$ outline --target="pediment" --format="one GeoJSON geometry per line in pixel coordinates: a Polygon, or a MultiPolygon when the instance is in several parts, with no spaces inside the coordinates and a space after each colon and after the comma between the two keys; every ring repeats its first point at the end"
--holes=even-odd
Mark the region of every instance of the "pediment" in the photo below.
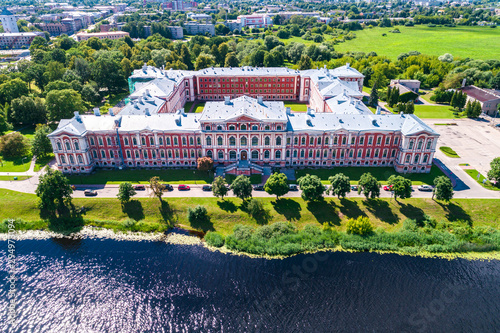
{"type": "Polygon", "coordinates": [[[243,115],[242,116],[238,116],[227,120],[233,121],[244,122],[249,122],[260,121],[260,119],[253,118],[249,116],[243,115]]]}

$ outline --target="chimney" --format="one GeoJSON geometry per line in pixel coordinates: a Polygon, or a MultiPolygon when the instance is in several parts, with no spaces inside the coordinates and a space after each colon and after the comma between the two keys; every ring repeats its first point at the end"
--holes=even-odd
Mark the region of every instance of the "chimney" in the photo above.
{"type": "Polygon", "coordinates": [[[100,112],[99,108],[95,107],[97,108],[93,108],[94,115],[96,116],[100,116],[100,112]]]}
{"type": "Polygon", "coordinates": [[[225,105],[229,105],[231,104],[230,100],[230,96],[225,96],[224,99],[224,103],[225,105]]]}
{"type": "Polygon", "coordinates": [[[286,113],[287,115],[291,115],[291,107],[286,107],[286,113]]]}
{"type": "Polygon", "coordinates": [[[145,108],[145,115],[147,116],[151,116],[150,111],[149,113],[149,108],[145,108]]]}
{"type": "Polygon", "coordinates": [[[78,111],[74,111],[74,117],[78,122],[82,123],[82,121],[78,111]]]}
{"type": "Polygon", "coordinates": [[[109,108],[109,114],[110,116],[114,116],[113,108],[109,108]]]}
{"type": "Polygon", "coordinates": [[[350,68],[350,63],[346,63],[346,68],[350,68]]]}
{"type": "Polygon", "coordinates": [[[377,106],[376,113],[376,115],[381,115],[381,107],[379,106],[377,106]]]}
{"type": "Polygon", "coordinates": [[[262,96],[258,96],[258,102],[259,104],[263,104],[263,97],[262,96]]]}
{"type": "Polygon", "coordinates": [[[465,87],[466,83],[466,78],[464,78],[462,82],[462,88],[465,87]]]}

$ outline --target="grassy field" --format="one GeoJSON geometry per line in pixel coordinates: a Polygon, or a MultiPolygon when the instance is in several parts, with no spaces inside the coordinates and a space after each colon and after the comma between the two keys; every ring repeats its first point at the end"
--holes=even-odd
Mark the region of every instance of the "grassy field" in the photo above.
{"type": "Polygon", "coordinates": [[[203,112],[204,107],[206,102],[200,102],[202,103],[197,103],[194,110],[194,113],[199,113],[203,112]]]}
{"type": "Polygon", "coordinates": [[[495,186],[485,177],[476,170],[474,169],[465,169],[464,171],[468,174],[482,186],[487,189],[496,191],[500,191],[500,188],[495,186]],[[482,182],[486,180],[485,184],[482,182]],[[479,178],[478,180],[478,176],[479,174],[479,178]]]}
{"type": "Polygon", "coordinates": [[[414,114],[421,118],[447,119],[454,119],[461,118],[461,116],[455,116],[451,107],[447,105],[415,105],[415,110],[414,114]]]}
{"type": "Polygon", "coordinates": [[[285,107],[290,107],[292,111],[299,112],[306,112],[307,110],[307,104],[303,103],[291,102],[285,101],[287,102],[284,102],[285,107]]]}
{"type": "Polygon", "coordinates": [[[318,176],[324,184],[329,184],[328,178],[338,173],[342,173],[346,175],[350,178],[352,184],[357,184],[362,174],[369,172],[380,181],[382,185],[387,184],[388,178],[392,175],[401,175],[411,180],[414,185],[420,185],[425,184],[432,185],[435,177],[444,175],[439,168],[433,165],[429,174],[407,174],[405,175],[397,173],[392,167],[338,167],[331,169],[302,169],[296,170],[296,175],[297,179],[302,176],[309,174],[318,176]]]}
{"type": "Polygon", "coordinates": [[[447,156],[451,158],[460,158],[460,157],[452,148],[444,146],[442,146],[438,148],[447,156]]]}
{"type": "MultiPolygon", "coordinates": [[[[283,39],[278,39],[281,41],[286,45],[293,42],[297,43],[301,43],[307,45],[314,44],[316,43],[312,40],[305,40],[300,37],[292,36],[289,37],[291,38],[283,39]]],[[[330,35],[323,35],[325,41],[327,41],[332,39],[334,38],[330,35]]]]}
{"type": "Polygon", "coordinates": [[[158,176],[164,183],[179,184],[205,184],[213,182],[213,177],[206,172],[202,172],[197,170],[175,169],[160,169],[156,170],[132,169],[118,171],[112,170],[99,170],[93,174],[89,175],[73,176],[68,177],[72,185],[73,184],[118,184],[126,181],[136,184],[148,184],[151,177],[158,176]]]}
{"type": "Polygon", "coordinates": [[[30,157],[19,158],[21,159],[10,160],[6,160],[2,158],[2,162],[0,164],[0,172],[25,172],[29,170],[30,165],[31,161],[31,157],[29,156],[30,157]]]}
{"type": "MultiPolygon", "coordinates": [[[[147,224],[168,224],[175,223],[179,225],[205,231],[214,230],[226,235],[232,232],[233,226],[239,223],[254,226],[281,221],[289,221],[298,228],[311,224],[319,226],[326,223],[339,230],[344,230],[347,219],[360,216],[368,216],[375,226],[391,231],[400,229],[405,218],[422,219],[425,213],[441,221],[457,222],[462,221],[471,223],[475,226],[490,226],[498,229],[500,225],[500,201],[492,199],[458,199],[446,204],[427,199],[406,199],[399,202],[390,199],[364,200],[360,198],[349,200],[340,200],[330,197],[321,202],[307,203],[300,198],[281,199],[277,201],[273,198],[261,198],[265,208],[268,212],[266,221],[257,221],[249,216],[240,199],[230,198],[223,200],[212,198],[170,198],[161,204],[156,198],[142,198],[133,200],[122,208],[117,198],[85,198],[73,200],[75,207],[85,206],[87,212],[83,216],[87,224],[102,225],[97,221],[105,221],[109,224],[118,223],[130,218],[142,221],[146,230],[147,224]],[[187,209],[196,205],[206,206],[211,219],[199,225],[191,225],[187,218],[187,209]]],[[[40,221],[39,211],[36,206],[37,199],[35,195],[0,189],[0,220],[8,218],[21,218],[28,221],[40,221]]]]}
{"type": "Polygon", "coordinates": [[[0,181],[18,181],[25,180],[31,178],[30,176],[0,176],[0,181]],[[16,178],[18,179],[13,179],[16,178]]]}
{"type": "Polygon", "coordinates": [[[380,55],[384,55],[395,60],[399,54],[415,50],[424,54],[440,56],[446,53],[450,53],[455,57],[479,59],[497,59],[500,46],[500,29],[494,29],[487,27],[474,26],[438,27],[431,28],[424,25],[418,25],[413,27],[397,26],[402,33],[389,33],[395,28],[381,28],[365,29],[361,31],[355,31],[356,38],[339,44],[335,46],[335,50],[340,52],[355,51],[359,51],[367,53],[373,51],[380,55]],[[384,32],[388,35],[383,37],[384,32]]]}

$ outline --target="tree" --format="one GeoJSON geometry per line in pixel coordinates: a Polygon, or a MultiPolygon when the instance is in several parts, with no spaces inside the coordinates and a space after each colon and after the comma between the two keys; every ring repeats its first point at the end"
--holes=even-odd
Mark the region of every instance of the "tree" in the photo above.
{"type": "Polygon", "coordinates": [[[406,105],[404,113],[407,114],[414,114],[415,109],[414,104],[414,103],[415,102],[411,101],[407,103],[406,104],[406,105]]]}
{"type": "Polygon", "coordinates": [[[286,175],[282,173],[278,173],[276,172],[271,175],[267,180],[264,186],[264,190],[269,194],[272,195],[276,195],[276,199],[279,199],[279,197],[284,195],[289,192],[289,188],[286,175]]]}
{"type": "Polygon", "coordinates": [[[496,157],[498,158],[493,159],[491,163],[490,164],[490,169],[488,172],[488,179],[489,179],[496,182],[496,184],[497,188],[500,184],[500,157],[496,157]]]}
{"type": "Polygon", "coordinates": [[[197,58],[195,64],[195,70],[199,70],[202,69],[207,68],[213,65],[215,61],[213,56],[202,53],[197,58]]]}
{"type": "Polygon", "coordinates": [[[4,109],[0,104],[0,135],[3,135],[4,133],[12,128],[12,125],[8,122],[7,117],[7,112],[9,108],[9,106],[6,102],[4,109]]]}
{"type": "Polygon", "coordinates": [[[307,175],[299,178],[298,181],[300,188],[302,191],[301,196],[304,200],[309,201],[314,201],[322,199],[325,188],[321,181],[319,177],[312,175],[307,174],[307,175]]]}
{"type": "Polygon", "coordinates": [[[252,197],[252,186],[250,180],[250,178],[244,175],[238,175],[234,180],[231,185],[232,190],[235,195],[236,196],[244,201],[248,198],[252,197]]]}
{"type": "Polygon", "coordinates": [[[10,103],[14,99],[27,95],[29,91],[27,85],[24,81],[19,78],[14,78],[16,79],[9,80],[4,83],[0,84],[0,104],[10,103]]]}
{"type": "Polygon", "coordinates": [[[34,99],[30,97],[26,96],[21,97],[12,100],[11,105],[12,119],[14,123],[21,123],[25,125],[31,124],[35,124],[46,123],[47,113],[44,103],[41,99],[37,97],[34,99]]]}
{"type": "Polygon", "coordinates": [[[378,95],[377,86],[376,81],[373,85],[370,95],[368,104],[373,107],[377,107],[379,98],[378,95]]]}
{"type": "Polygon", "coordinates": [[[59,170],[55,170],[48,168],[46,173],[39,177],[39,183],[35,192],[40,199],[39,208],[47,211],[53,215],[56,215],[57,210],[71,204],[71,195],[73,192],[68,179],[59,170]]]}
{"type": "Polygon", "coordinates": [[[30,45],[30,51],[32,52],[37,49],[46,49],[48,45],[47,40],[44,38],[40,36],[36,36],[32,41],[30,45]]]}
{"type": "Polygon", "coordinates": [[[349,177],[341,173],[329,177],[329,180],[332,186],[331,187],[332,193],[333,195],[337,195],[338,198],[342,197],[345,198],[346,194],[350,192],[350,181],[349,177]]]}
{"type": "Polygon", "coordinates": [[[392,186],[392,190],[394,194],[395,199],[399,198],[403,199],[408,198],[410,198],[412,193],[412,182],[408,179],[405,178],[401,176],[400,176],[393,175],[389,177],[388,182],[389,185],[392,186]]]}
{"type": "Polygon", "coordinates": [[[212,191],[215,197],[220,197],[222,200],[228,191],[227,184],[224,178],[220,176],[219,176],[214,179],[214,180],[212,184],[212,191]]]}
{"type": "Polygon", "coordinates": [[[204,224],[208,221],[210,220],[207,209],[204,206],[198,205],[196,207],[192,208],[188,208],[188,219],[191,225],[194,226],[198,226],[204,224]]]}
{"type": "Polygon", "coordinates": [[[151,195],[154,196],[158,197],[159,201],[162,202],[162,198],[164,187],[161,183],[162,182],[159,177],[155,176],[149,180],[150,186],[151,191],[152,191],[151,195]]]}
{"type": "Polygon", "coordinates": [[[311,69],[312,67],[312,61],[310,57],[304,54],[301,57],[299,62],[298,63],[298,69],[301,70],[311,69]]]}
{"type": "Polygon", "coordinates": [[[48,113],[48,119],[52,121],[59,121],[66,118],[72,118],[75,110],[81,112],[86,111],[80,94],[72,89],[65,89],[63,90],[57,90],[51,91],[47,94],[46,101],[46,105],[48,113]]]}
{"type": "Polygon", "coordinates": [[[238,58],[237,58],[235,53],[234,52],[230,52],[226,55],[225,62],[225,67],[238,67],[239,65],[239,63],[238,58]]]}
{"type": "Polygon", "coordinates": [[[186,44],[183,43],[181,47],[181,59],[184,64],[188,67],[188,70],[193,70],[194,68],[194,66],[191,59],[191,55],[188,48],[187,48],[186,44]]]}
{"type": "Polygon", "coordinates": [[[369,173],[364,173],[360,178],[358,185],[358,193],[364,192],[363,193],[366,199],[370,198],[373,199],[378,198],[380,195],[380,189],[381,185],[377,180],[372,174],[368,172],[369,173]]]}
{"type": "Polygon", "coordinates": [[[399,102],[399,94],[400,96],[399,88],[393,88],[390,94],[390,101],[388,98],[388,103],[391,108],[399,102]]]}
{"type": "Polygon", "coordinates": [[[119,191],[117,195],[117,197],[121,203],[122,205],[130,201],[131,197],[132,197],[137,194],[131,182],[124,182],[119,184],[119,191]]]}
{"type": "Polygon", "coordinates": [[[266,47],[268,51],[270,51],[274,48],[280,45],[284,45],[284,43],[279,40],[276,36],[275,36],[270,35],[265,37],[264,44],[266,47]]]}
{"type": "Polygon", "coordinates": [[[363,235],[367,235],[373,232],[373,225],[370,221],[368,217],[359,216],[357,219],[352,218],[347,221],[346,225],[346,229],[347,233],[352,234],[363,235]]]}
{"type": "Polygon", "coordinates": [[[453,186],[451,181],[448,177],[444,176],[439,176],[434,179],[434,184],[435,186],[433,190],[433,199],[435,195],[437,200],[450,201],[453,197],[454,193],[453,186]]]}
{"type": "Polygon", "coordinates": [[[0,138],[0,154],[6,159],[13,159],[22,157],[27,155],[28,151],[29,144],[26,138],[18,132],[16,132],[9,134],[5,135],[0,138]]]}
{"type": "Polygon", "coordinates": [[[83,86],[81,93],[82,99],[92,104],[97,104],[101,101],[101,97],[98,91],[98,89],[96,85],[91,83],[88,83],[83,86]]]}
{"type": "Polygon", "coordinates": [[[207,171],[207,172],[213,169],[214,164],[213,160],[209,157],[202,157],[197,159],[197,166],[198,170],[203,171],[207,171]]]}
{"type": "Polygon", "coordinates": [[[127,58],[123,58],[120,63],[120,66],[125,76],[127,76],[131,74],[133,69],[133,66],[131,61],[127,58]]]}
{"type": "Polygon", "coordinates": [[[91,66],[91,72],[93,80],[102,88],[106,88],[110,91],[117,91],[126,87],[125,75],[122,70],[120,63],[122,56],[119,56],[120,60],[117,60],[118,56],[116,53],[122,54],[118,51],[100,51],[96,59],[91,66]]]}
{"type": "Polygon", "coordinates": [[[48,125],[40,125],[37,126],[31,148],[32,154],[38,158],[42,158],[53,152],[52,151],[52,146],[50,140],[47,135],[52,131],[48,125]]]}

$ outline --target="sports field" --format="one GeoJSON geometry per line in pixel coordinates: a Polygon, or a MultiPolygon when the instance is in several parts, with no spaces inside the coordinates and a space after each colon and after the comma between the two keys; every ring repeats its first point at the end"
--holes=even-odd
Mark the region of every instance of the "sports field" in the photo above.
{"type": "Polygon", "coordinates": [[[425,54],[438,56],[446,53],[450,53],[455,57],[469,57],[475,59],[498,59],[498,50],[500,50],[500,28],[495,28],[475,26],[471,27],[467,26],[447,27],[429,27],[425,25],[420,25],[412,27],[397,26],[401,33],[391,33],[389,32],[397,27],[386,28],[379,28],[365,29],[361,31],[355,31],[356,38],[339,44],[335,46],[335,50],[342,52],[353,51],[359,51],[367,53],[373,51],[380,55],[385,55],[395,60],[399,54],[415,50],[425,54]],[[388,36],[381,36],[385,33],[388,36]]]}

